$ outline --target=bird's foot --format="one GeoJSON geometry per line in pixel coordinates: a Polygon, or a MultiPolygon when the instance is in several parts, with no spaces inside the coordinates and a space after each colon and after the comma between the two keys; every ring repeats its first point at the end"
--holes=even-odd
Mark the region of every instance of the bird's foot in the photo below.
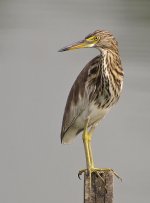
{"type": "Polygon", "coordinates": [[[121,182],[122,180],[122,179],[113,169],[109,168],[97,168],[93,167],[88,169],[83,169],[79,171],[78,176],[80,180],[81,178],[80,177],[83,173],[87,175],[88,177],[90,174],[90,177],[92,173],[94,173],[99,177],[101,178],[104,183],[104,180],[102,176],[104,174],[108,172],[112,172],[118,179],[120,179],[121,182]]]}

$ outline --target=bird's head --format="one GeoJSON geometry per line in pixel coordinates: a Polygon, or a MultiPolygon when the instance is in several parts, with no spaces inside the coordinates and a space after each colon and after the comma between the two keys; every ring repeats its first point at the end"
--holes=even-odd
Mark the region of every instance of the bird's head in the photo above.
{"type": "Polygon", "coordinates": [[[96,48],[100,50],[105,49],[117,49],[118,45],[117,41],[116,40],[112,34],[110,32],[102,30],[97,30],[87,36],[82,40],[74,43],[68,46],[66,46],[59,50],[59,52],[61,52],[65,51],[78,49],[83,48],[96,48]]]}

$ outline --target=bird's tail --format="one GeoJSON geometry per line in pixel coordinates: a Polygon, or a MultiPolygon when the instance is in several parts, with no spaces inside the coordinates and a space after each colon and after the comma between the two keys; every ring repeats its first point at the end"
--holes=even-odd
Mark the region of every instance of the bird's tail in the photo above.
{"type": "Polygon", "coordinates": [[[78,130],[75,128],[72,128],[68,129],[66,133],[62,136],[61,142],[64,144],[71,144],[77,135],[78,130]]]}

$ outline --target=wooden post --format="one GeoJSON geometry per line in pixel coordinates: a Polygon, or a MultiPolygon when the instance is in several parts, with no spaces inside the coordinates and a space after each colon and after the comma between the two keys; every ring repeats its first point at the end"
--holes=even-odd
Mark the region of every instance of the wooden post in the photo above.
{"type": "Polygon", "coordinates": [[[91,177],[91,181],[89,176],[85,172],[84,175],[84,203],[113,203],[113,177],[114,175],[112,171],[107,171],[109,172],[104,171],[99,175],[102,177],[99,177],[96,173],[92,173],[91,177]]]}

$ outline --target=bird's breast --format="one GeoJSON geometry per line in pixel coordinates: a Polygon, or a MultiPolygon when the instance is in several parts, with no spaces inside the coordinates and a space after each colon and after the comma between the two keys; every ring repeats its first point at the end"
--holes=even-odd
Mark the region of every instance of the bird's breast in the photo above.
{"type": "Polygon", "coordinates": [[[84,128],[85,121],[86,121],[88,117],[89,119],[89,126],[99,122],[110,110],[112,108],[108,107],[110,108],[102,108],[97,106],[99,105],[96,105],[96,104],[92,102],[91,104],[90,102],[90,105],[86,107],[82,113],[78,118],[76,121],[76,127],[80,128],[80,129],[84,128]]]}
{"type": "Polygon", "coordinates": [[[102,108],[97,106],[98,105],[92,104],[91,103],[89,110],[90,125],[91,124],[93,124],[98,122],[102,119],[103,119],[104,116],[109,112],[111,108],[110,107],[106,108],[102,108]]]}

